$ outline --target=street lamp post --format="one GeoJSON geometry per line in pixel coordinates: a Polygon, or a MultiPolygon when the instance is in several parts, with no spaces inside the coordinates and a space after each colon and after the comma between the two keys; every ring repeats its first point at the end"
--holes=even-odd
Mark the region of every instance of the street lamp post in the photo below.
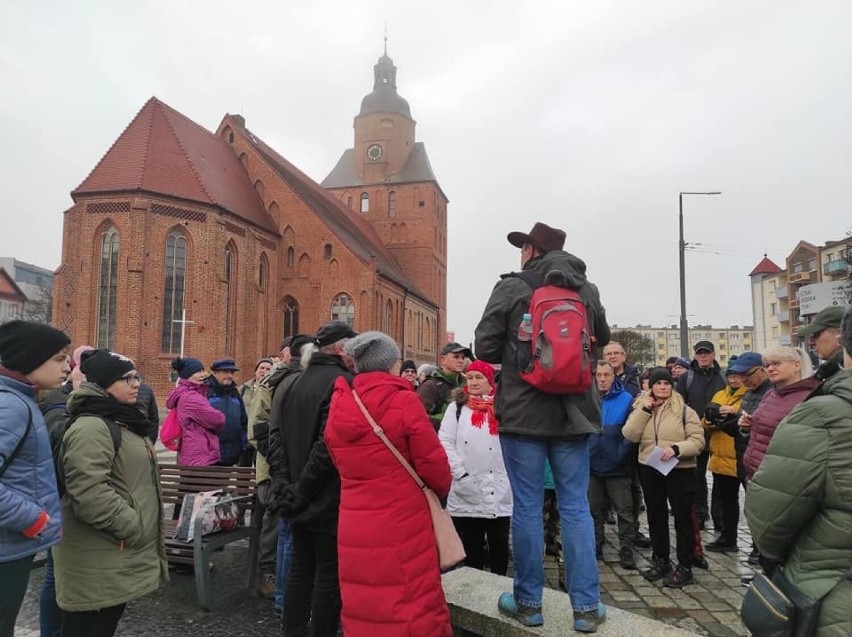
{"type": "Polygon", "coordinates": [[[719,195],[723,193],[717,191],[710,192],[679,192],[679,272],[680,294],[680,340],[681,356],[689,358],[689,348],[688,327],[686,311],[686,292],[685,269],[685,250],[686,244],[684,240],[683,201],[683,195],[719,195]]]}

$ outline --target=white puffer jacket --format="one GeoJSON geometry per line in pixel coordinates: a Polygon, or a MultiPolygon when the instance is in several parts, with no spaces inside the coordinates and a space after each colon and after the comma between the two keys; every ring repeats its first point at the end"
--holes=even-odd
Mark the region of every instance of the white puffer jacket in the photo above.
{"type": "Polygon", "coordinates": [[[447,511],[454,517],[494,518],[512,516],[512,494],[502,455],[499,436],[491,433],[487,422],[480,427],[472,425],[472,411],[467,405],[463,405],[457,419],[458,408],[456,402],[451,402],[446,409],[439,432],[439,438],[447,454],[451,466],[453,481],[447,504],[447,511]]]}

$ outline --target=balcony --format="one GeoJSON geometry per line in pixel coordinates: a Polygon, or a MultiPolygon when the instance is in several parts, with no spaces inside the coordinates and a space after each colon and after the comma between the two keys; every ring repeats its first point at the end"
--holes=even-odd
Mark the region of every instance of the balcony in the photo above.
{"type": "Polygon", "coordinates": [[[789,301],[789,308],[792,309],[796,309],[799,307],[799,303],[798,299],[792,297],[789,301]]]}
{"type": "Polygon", "coordinates": [[[789,296],[787,285],[775,288],[775,295],[777,299],[785,299],[789,296]]]}
{"type": "Polygon", "coordinates": [[[788,278],[789,283],[792,284],[803,282],[807,282],[811,280],[811,273],[806,271],[795,273],[789,275],[788,278]]]}
{"type": "Polygon", "coordinates": [[[848,268],[846,261],[840,259],[838,260],[833,260],[823,265],[823,274],[827,276],[837,277],[838,276],[844,276],[847,274],[848,268]]]}
{"type": "Polygon", "coordinates": [[[781,323],[789,323],[790,319],[789,311],[779,311],[774,317],[781,323]]]}

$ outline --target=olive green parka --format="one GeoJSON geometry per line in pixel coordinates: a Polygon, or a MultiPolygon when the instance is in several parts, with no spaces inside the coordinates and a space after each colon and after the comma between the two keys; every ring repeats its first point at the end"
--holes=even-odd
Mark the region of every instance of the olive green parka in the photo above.
{"type": "MultiPolygon", "coordinates": [[[[163,538],[163,514],[156,456],[148,438],[121,426],[121,442],[116,454],[112,436],[103,419],[93,415],[82,415],[70,426],[64,435],[60,451],[66,491],[62,499],[63,517],[63,540],[54,550],[57,599],[59,607],[68,611],[91,611],[121,604],[154,591],[169,578],[163,538]]],[[[82,413],[81,403],[86,396],[99,395],[106,398],[107,393],[92,383],[85,383],[71,394],[68,404],[68,414],[82,413]]]]}
{"type": "MultiPolygon", "coordinates": [[[[765,456],[746,493],[745,512],[757,549],[768,558],[783,562],[787,578],[809,596],[819,597],[831,590],[852,566],[852,370],[844,370],[829,379],[804,402],[799,405],[778,425],[765,456]]],[[[824,600],[818,623],[817,636],[852,636],[852,581],[842,581],[824,600]]]]}

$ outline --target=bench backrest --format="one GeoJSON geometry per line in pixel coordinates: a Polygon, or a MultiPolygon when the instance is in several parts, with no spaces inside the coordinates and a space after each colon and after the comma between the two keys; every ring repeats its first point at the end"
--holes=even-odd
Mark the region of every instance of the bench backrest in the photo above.
{"type": "MultiPolygon", "coordinates": [[[[184,466],[169,464],[159,464],[159,475],[163,504],[177,504],[183,502],[184,494],[221,489],[227,489],[236,496],[256,496],[255,468],[251,467],[193,466],[184,466]]],[[[252,508],[251,500],[240,506],[244,509],[252,508]]]]}

